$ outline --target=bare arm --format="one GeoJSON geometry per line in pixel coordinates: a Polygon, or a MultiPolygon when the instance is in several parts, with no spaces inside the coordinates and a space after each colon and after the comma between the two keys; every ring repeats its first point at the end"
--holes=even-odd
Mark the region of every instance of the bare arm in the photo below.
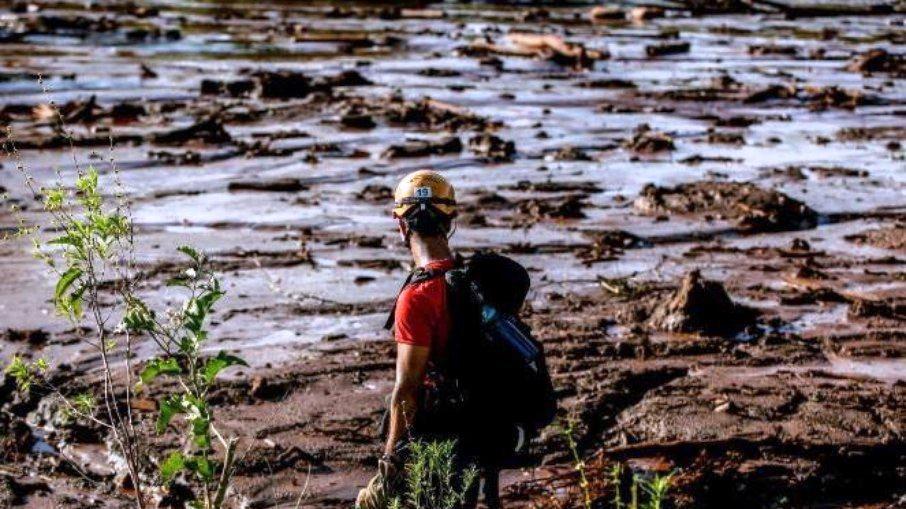
{"type": "Polygon", "coordinates": [[[388,437],[384,452],[388,455],[392,455],[396,446],[406,435],[408,428],[412,423],[415,415],[420,388],[423,383],[430,351],[428,347],[404,344],[400,343],[397,347],[396,378],[395,386],[392,394],[390,408],[390,424],[388,437]]]}

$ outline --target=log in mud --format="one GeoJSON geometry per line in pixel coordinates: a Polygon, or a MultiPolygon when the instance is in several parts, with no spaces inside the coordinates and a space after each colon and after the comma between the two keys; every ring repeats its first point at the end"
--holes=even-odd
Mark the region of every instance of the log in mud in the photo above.
{"type": "MultiPolygon", "coordinates": [[[[497,249],[530,267],[534,283],[524,315],[546,347],[563,414],[577,417],[577,443],[595,473],[620,460],[636,471],[677,472],[672,497],[676,507],[886,507],[901,503],[906,483],[906,310],[906,179],[902,141],[906,135],[902,5],[894,2],[700,1],[565,6],[450,3],[406,5],[263,2],[248,4],[191,2],[83,4],[49,0],[0,5],[0,139],[6,148],[0,161],[0,230],[12,234],[21,224],[45,224],[40,198],[26,191],[18,165],[25,163],[40,185],[72,181],[79,168],[93,163],[110,195],[118,178],[137,222],[138,272],[150,282],[141,291],[159,305],[175,299],[160,282],[176,273],[175,247],[188,241],[209,253],[229,293],[219,305],[208,347],[240,353],[252,364],[233,373],[214,393],[225,430],[242,438],[233,501],[253,507],[348,507],[373,470],[381,449],[377,426],[393,379],[393,344],[381,326],[410,263],[389,214],[392,185],[405,173],[425,166],[439,170],[456,185],[462,211],[453,244],[461,253],[497,249]],[[60,131],[53,101],[70,132],[60,131]]],[[[129,497],[102,431],[68,422],[38,394],[18,396],[8,375],[0,386],[0,505],[39,507],[119,506],[129,497]]],[[[47,358],[59,383],[91,384],[100,360],[77,341],[80,332],[54,316],[51,282],[26,239],[8,235],[0,245],[0,357],[47,358]]],[[[561,435],[549,428],[538,441],[535,465],[503,475],[506,507],[560,507],[578,503],[559,488],[573,467],[561,435]]]]}

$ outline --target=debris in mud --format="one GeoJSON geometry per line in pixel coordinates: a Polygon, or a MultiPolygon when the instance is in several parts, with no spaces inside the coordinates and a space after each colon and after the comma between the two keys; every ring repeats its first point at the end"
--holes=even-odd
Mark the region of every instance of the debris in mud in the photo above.
{"type": "Polygon", "coordinates": [[[372,115],[367,112],[365,108],[355,104],[351,104],[341,112],[340,123],[345,127],[355,129],[373,129],[377,124],[372,115]]]}
{"type": "Polygon", "coordinates": [[[494,135],[488,133],[484,133],[470,138],[468,144],[471,151],[476,154],[496,162],[511,161],[515,153],[515,145],[513,141],[506,141],[494,135]]]}
{"type": "Polygon", "coordinates": [[[291,71],[262,71],[254,71],[252,75],[257,82],[258,95],[263,98],[283,99],[304,98],[313,92],[319,91],[329,93],[336,87],[368,86],[374,84],[356,71],[348,70],[333,76],[324,76],[311,79],[301,72],[291,71]]]}
{"type": "Polygon", "coordinates": [[[461,76],[461,72],[451,69],[446,69],[431,67],[419,70],[417,74],[422,76],[433,77],[454,77],[461,76]]]}
{"type": "Polygon", "coordinates": [[[225,80],[203,79],[200,85],[200,93],[203,95],[224,95],[237,98],[251,96],[255,90],[257,85],[256,81],[251,79],[244,79],[227,81],[225,80]]]}
{"type": "Polygon", "coordinates": [[[664,151],[671,151],[676,148],[671,137],[661,132],[652,130],[647,124],[641,124],[636,129],[633,137],[625,142],[625,146],[631,150],[641,153],[654,153],[664,151]]]}
{"type": "Polygon", "coordinates": [[[480,191],[476,194],[476,198],[473,203],[463,202],[462,205],[464,210],[470,211],[474,211],[478,209],[501,210],[507,209],[512,206],[512,202],[506,198],[495,192],[480,191]]]}
{"type": "Polygon", "coordinates": [[[903,417],[896,409],[904,404],[902,388],[867,379],[858,379],[818,370],[799,370],[762,371],[757,368],[734,367],[727,369],[703,369],[701,375],[684,377],[647,392],[641,400],[622,414],[616,432],[630,439],[603,450],[600,457],[613,461],[628,458],[668,458],[684,471],[684,485],[673,494],[684,498],[679,507],[724,507],[728,504],[750,507],[769,507],[780,501],[798,507],[826,500],[830,506],[850,499],[866,485],[883,494],[879,506],[896,505],[897,486],[902,485],[902,453],[897,449],[903,417]]]}
{"type": "Polygon", "coordinates": [[[289,394],[292,385],[290,381],[284,380],[272,380],[263,376],[257,376],[253,378],[248,394],[255,400],[270,401],[276,401],[284,399],[289,394]]]}
{"type": "Polygon", "coordinates": [[[741,115],[736,115],[729,117],[713,117],[715,126],[721,127],[742,128],[746,128],[761,122],[760,118],[741,115]]]}
{"type": "Polygon", "coordinates": [[[590,161],[594,159],[581,149],[571,146],[564,146],[552,153],[546,155],[544,159],[554,161],[590,161]]]}
{"type": "Polygon", "coordinates": [[[727,163],[740,162],[740,160],[723,156],[704,156],[700,154],[695,154],[677,161],[681,163],[695,166],[705,162],[727,163]]]}
{"type": "Polygon", "coordinates": [[[766,190],[749,183],[697,181],[672,187],[660,187],[652,184],[646,185],[634,203],[635,210],[647,215],[660,215],[665,213],[702,215],[707,218],[721,219],[735,222],[738,228],[749,232],[794,230],[814,227],[817,222],[817,213],[805,204],[774,190],[766,190]]]}
{"type": "Polygon", "coordinates": [[[686,41],[682,41],[680,42],[670,42],[653,45],[649,45],[645,47],[646,56],[655,57],[686,53],[690,51],[690,43],[686,41]]]}
{"type": "Polygon", "coordinates": [[[526,191],[544,193],[555,193],[570,192],[586,194],[597,193],[603,191],[595,182],[556,182],[552,181],[536,182],[526,180],[518,181],[515,185],[504,187],[507,189],[519,191],[526,191]]]}
{"type": "Polygon", "coordinates": [[[830,86],[811,90],[807,90],[809,104],[809,108],[815,111],[822,111],[831,108],[837,108],[854,109],[858,106],[872,102],[872,100],[859,91],[842,89],[835,86],[830,86]]]}
{"type": "Polygon", "coordinates": [[[383,20],[418,19],[424,19],[428,20],[445,18],[446,14],[442,9],[420,8],[407,8],[391,5],[375,7],[350,7],[344,5],[340,6],[334,6],[324,14],[329,18],[377,18],[383,20]]]}
{"type": "Polygon", "coordinates": [[[201,154],[196,151],[190,150],[179,152],[163,151],[152,151],[154,150],[148,152],[148,158],[150,159],[157,160],[169,165],[199,165],[202,161],[201,154]]]}
{"type": "Polygon", "coordinates": [[[269,448],[258,448],[250,450],[237,464],[237,473],[244,474],[256,474],[263,471],[273,473],[288,469],[296,469],[313,473],[323,473],[332,471],[324,463],[322,458],[303,450],[297,446],[293,446],[287,449],[278,444],[269,448]],[[303,465],[307,468],[301,469],[303,465]]]}
{"type": "Polygon", "coordinates": [[[158,73],[151,68],[151,67],[144,63],[140,64],[140,75],[142,79],[154,79],[159,77],[158,73]]]}
{"type": "Polygon", "coordinates": [[[581,69],[590,68],[595,61],[607,59],[610,55],[606,51],[587,49],[583,44],[565,42],[561,37],[554,35],[542,35],[516,32],[512,32],[506,36],[512,46],[502,46],[485,40],[473,41],[468,47],[460,49],[462,53],[472,56],[487,56],[493,54],[508,56],[533,57],[546,60],[550,60],[560,65],[581,69]]]}
{"type": "Polygon", "coordinates": [[[0,505],[7,507],[20,506],[26,504],[30,496],[39,493],[51,493],[52,491],[46,482],[41,480],[25,482],[3,472],[0,475],[0,505]]]}
{"type": "Polygon", "coordinates": [[[632,8],[631,8],[626,17],[632,21],[639,22],[664,17],[665,13],[664,8],[657,6],[637,6],[632,8]]]}
{"type": "Polygon", "coordinates": [[[213,114],[187,127],[177,129],[162,133],[154,133],[151,138],[152,143],[167,145],[179,145],[194,141],[210,144],[220,144],[232,142],[232,138],[225,128],[222,120],[219,115],[213,114]]]}
{"type": "Polygon", "coordinates": [[[244,154],[246,158],[273,157],[281,157],[291,155],[293,151],[287,148],[274,148],[268,140],[254,140],[248,141],[239,139],[236,143],[236,147],[244,154]]]}
{"type": "Polygon", "coordinates": [[[318,91],[331,92],[334,88],[341,87],[349,87],[370,86],[374,84],[372,81],[366,78],[357,71],[353,70],[345,70],[335,75],[319,76],[312,80],[312,91],[318,91]]]}
{"type": "Polygon", "coordinates": [[[879,72],[884,72],[899,75],[906,74],[906,57],[898,54],[893,54],[882,48],[875,48],[859,55],[852,59],[845,68],[847,71],[867,74],[879,72]]]}
{"type": "Polygon", "coordinates": [[[133,121],[137,120],[141,117],[147,115],[148,112],[146,108],[143,104],[135,102],[122,102],[111,107],[109,111],[109,116],[119,122],[133,121]]]}
{"type": "Polygon", "coordinates": [[[368,185],[356,195],[358,199],[372,203],[387,203],[393,200],[393,189],[387,186],[375,184],[368,185]]]}
{"type": "Polygon", "coordinates": [[[771,100],[795,98],[797,91],[796,86],[788,85],[774,84],[753,92],[743,98],[743,102],[748,104],[765,102],[771,100]]]}
{"type": "Polygon", "coordinates": [[[707,139],[708,143],[717,144],[726,144],[741,145],[745,144],[745,139],[743,135],[737,132],[717,131],[713,129],[709,129],[707,139]]]}
{"type": "Polygon", "coordinates": [[[858,169],[841,167],[815,166],[807,167],[808,171],[814,174],[820,178],[845,177],[860,178],[864,178],[870,175],[868,171],[858,169]]]}
{"type": "Polygon", "coordinates": [[[432,155],[439,155],[455,153],[460,153],[463,148],[460,138],[455,136],[451,136],[437,140],[420,140],[410,141],[400,145],[392,145],[382,153],[382,157],[390,159],[397,158],[407,158],[426,157],[432,155]]]}
{"type": "Polygon", "coordinates": [[[535,220],[543,218],[554,219],[580,219],[586,217],[583,210],[587,205],[580,196],[569,196],[562,199],[547,200],[531,199],[520,202],[517,206],[517,212],[535,220]]]}
{"type": "Polygon", "coordinates": [[[243,70],[243,73],[252,77],[229,80],[205,79],[201,81],[200,89],[201,95],[213,95],[239,98],[255,96],[266,99],[298,99],[305,98],[315,92],[332,93],[335,87],[345,87],[366,86],[374,84],[355,70],[347,70],[335,75],[323,76],[312,78],[301,72],[289,70],[243,70]]]}
{"type": "Polygon", "coordinates": [[[626,18],[626,14],[620,6],[614,5],[600,5],[591,8],[588,13],[588,17],[593,23],[608,20],[622,20],[626,18]]]}
{"type": "Polygon", "coordinates": [[[898,224],[893,226],[869,230],[860,233],[847,236],[846,240],[860,244],[866,244],[876,248],[906,251],[906,224],[898,224]]]}
{"type": "Polygon", "coordinates": [[[750,45],[748,49],[749,54],[753,56],[780,55],[795,56],[797,53],[797,47],[792,45],[762,44],[756,44],[754,45],[750,45]]]}
{"type": "Polygon", "coordinates": [[[636,84],[627,80],[617,79],[595,79],[597,80],[584,81],[577,84],[579,87],[599,89],[614,89],[633,88],[637,88],[636,84]]]}
{"type": "MultiPolygon", "coordinates": [[[[103,114],[103,109],[97,103],[96,95],[92,95],[88,100],[83,101],[77,100],[66,103],[59,108],[59,113],[65,123],[90,122],[96,121],[103,114]]],[[[50,118],[56,115],[52,108],[48,115],[35,115],[39,118],[50,118]]]]}
{"type": "Polygon", "coordinates": [[[744,0],[684,0],[681,2],[693,15],[720,14],[747,13],[752,12],[752,5],[748,2],[744,0]]]}
{"type": "Polygon", "coordinates": [[[707,335],[730,336],[739,332],[752,324],[758,313],[752,309],[733,302],[722,285],[715,281],[704,280],[697,269],[684,276],[678,291],[655,308],[647,323],[656,329],[667,332],[700,333],[707,335]]]}
{"type": "Polygon", "coordinates": [[[287,99],[294,98],[305,98],[311,91],[311,82],[309,78],[302,73],[293,71],[258,71],[253,74],[258,84],[260,97],[265,98],[287,99]]]}
{"type": "Polygon", "coordinates": [[[308,189],[307,185],[302,184],[300,180],[296,178],[286,177],[288,178],[282,178],[270,180],[259,180],[237,181],[229,182],[227,187],[228,191],[253,191],[276,192],[295,192],[304,191],[308,189]]]}
{"type": "Polygon", "coordinates": [[[862,127],[852,127],[842,128],[836,132],[836,138],[841,141],[863,141],[889,138],[897,140],[906,138],[906,126],[896,125],[892,126],[862,127]]]}
{"type": "Polygon", "coordinates": [[[338,265],[342,267],[353,267],[374,270],[383,270],[389,273],[403,268],[403,264],[399,260],[391,259],[379,259],[372,258],[368,259],[364,259],[352,260],[346,259],[338,261],[338,265]]]}
{"type": "Polygon", "coordinates": [[[850,305],[848,316],[851,318],[879,318],[897,320],[906,320],[906,299],[894,297],[891,298],[874,300],[870,299],[854,299],[850,305]]]}
{"type": "Polygon", "coordinates": [[[760,2],[780,10],[789,19],[805,17],[844,16],[865,16],[890,14],[894,12],[895,2],[880,1],[876,2],[869,1],[863,2],[783,2],[776,0],[760,0],[760,2]]]}
{"type": "Polygon", "coordinates": [[[3,336],[3,340],[14,343],[19,342],[25,342],[32,346],[39,347],[45,345],[49,339],[49,335],[46,331],[39,329],[29,329],[25,330],[11,329],[7,329],[3,336]]]}
{"type": "Polygon", "coordinates": [[[0,462],[4,463],[21,462],[25,455],[29,453],[35,441],[30,428],[22,419],[0,409],[0,462]]]}
{"type": "Polygon", "coordinates": [[[392,96],[386,99],[374,100],[367,100],[360,98],[355,98],[348,101],[345,107],[357,106],[360,112],[368,112],[381,117],[391,124],[413,125],[432,130],[443,130],[454,132],[465,130],[485,131],[496,126],[486,118],[474,114],[462,107],[428,98],[415,101],[409,101],[399,96],[392,96]]]}
{"type": "Polygon", "coordinates": [[[610,261],[617,259],[619,255],[623,254],[625,249],[637,248],[649,244],[645,240],[631,233],[621,230],[608,230],[588,234],[592,238],[592,242],[590,246],[581,248],[576,251],[576,255],[586,264],[610,261]]]}
{"type": "Polygon", "coordinates": [[[135,102],[123,102],[115,104],[107,109],[97,102],[97,95],[93,95],[86,100],[72,100],[56,108],[48,104],[40,104],[31,109],[31,116],[36,120],[57,122],[60,118],[64,124],[74,124],[79,123],[92,124],[106,118],[112,119],[119,122],[133,121],[147,114],[147,110],[143,104],[135,102]]]}

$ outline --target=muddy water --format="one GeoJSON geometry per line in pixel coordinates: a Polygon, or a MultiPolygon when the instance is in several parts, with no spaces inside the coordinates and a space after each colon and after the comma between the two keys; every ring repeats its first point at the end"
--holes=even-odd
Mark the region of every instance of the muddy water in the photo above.
{"type": "MultiPolygon", "coordinates": [[[[256,506],[294,502],[303,483],[306,461],[284,461],[273,476],[261,473],[253,460],[275,461],[296,447],[316,457],[310,504],[322,507],[345,504],[369,471],[377,448],[373,424],[392,376],[383,316],[409,266],[384,200],[369,198],[368,189],[394,185],[401,175],[424,166],[441,170],[454,184],[466,209],[454,239],[456,249],[503,249],[534,271],[529,317],[550,350],[565,409],[579,414],[587,431],[582,441],[587,453],[633,442],[708,439],[688,423],[693,411],[659,403],[660,390],[693,400],[734,385],[736,365],[740,384],[756,373],[766,392],[778,390],[796,373],[808,373],[803,384],[821,386],[823,376],[854,380],[853,402],[866,390],[894,411],[861,422],[882,445],[902,444],[904,355],[902,312],[906,174],[901,146],[906,85],[901,67],[868,73],[846,70],[851,59],[877,47],[895,54],[902,41],[903,14],[791,18],[775,12],[694,16],[679,8],[649,20],[588,22],[586,5],[539,8],[450,3],[408,11],[378,11],[374,5],[246,2],[157,2],[151,10],[38,2],[35,8],[2,7],[0,21],[0,117],[38,182],[70,181],[77,170],[68,149],[28,149],[53,139],[52,123],[31,109],[52,100],[67,112],[95,96],[98,113],[67,122],[77,140],[101,142],[75,150],[80,165],[97,164],[107,189],[114,187],[107,132],[136,139],[117,143],[112,151],[138,227],[138,266],[147,273],[166,273],[178,245],[189,242],[208,252],[222,270],[229,294],[218,310],[209,350],[236,349],[253,363],[227,397],[230,425],[249,441],[251,466],[241,475],[240,495],[256,506]],[[816,212],[816,222],[785,232],[741,228],[734,213],[750,208],[644,214],[632,202],[648,184],[669,187],[696,181],[748,182],[800,201],[816,212]],[[653,331],[626,306],[664,298],[694,268],[725,286],[732,298],[761,312],[758,329],[772,339],[705,338],[653,331]],[[372,109],[373,128],[343,127],[350,104],[386,105],[391,94],[415,103],[426,97],[484,119],[495,136],[516,145],[511,160],[494,161],[467,148],[480,128],[394,122],[372,109]],[[611,55],[579,70],[540,56],[471,56],[467,46],[483,36],[508,49],[508,32],[545,32],[611,55]],[[316,81],[354,70],[372,84],[328,87],[305,94],[297,81],[288,95],[202,93],[203,81],[249,81],[262,70],[290,70],[316,81]],[[155,136],[191,125],[213,114],[231,140],[156,143],[155,136]],[[389,158],[384,150],[414,140],[439,140],[452,134],[462,139],[464,150],[413,158],[389,158]],[[279,401],[241,396],[242,380],[258,377],[286,386],[279,401]],[[644,240],[589,257],[597,234],[624,230],[644,240]],[[632,141],[643,124],[671,139],[672,149],[650,152],[632,141]],[[621,279],[646,290],[628,299],[604,290],[598,278],[621,279]],[[231,183],[269,183],[295,178],[293,192],[230,189],[231,183]],[[860,315],[852,309],[862,300],[900,303],[888,313],[860,315]],[[690,44],[688,52],[649,57],[645,49],[678,40],[690,44]],[[793,88],[793,94],[748,101],[744,98],[775,84],[793,88]],[[123,104],[140,106],[142,114],[112,116],[104,112],[123,104]],[[571,196],[581,199],[581,214],[556,212],[571,196]],[[654,433],[658,421],[679,423],[676,435],[654,433]],[[834,90],[859,92],[853,107],[834,90]],[[790,249],[796,238],[809,244],[805,252],[790,249]],[[508,202],[486,206],[492,193],[508,202]],[[822,276],[801,277],[805,265],[822,276]]],[[[2,354],[43,355],[90,372],[98,360],[52,312],[51,287],[23,239],[0,243],[0,324],[8,332],[2,354]],[[48,337],[34,344],[18,340],[19,331],[40,331],[48,337]]],[[[38,202],[25,191],[14,158],[3,154],[0,183],[27,223],[44,221],[38,202]]],[[[763,402],[748,401],[748,414],[766,434],[774,418],[763,402]]],[[[737,438],[753,430],[726,419],[715,424],[720,438],[737,438]]],[[[176,302],[178,295],[151,282],[148,298],[161,307],[176,302]]],[[[548,464],[563,462],[553,439],[541,444],[548,464]]],[[[817,425],[815,415],[791,413],[790,427],[817,425]]],[[[891,480],[882,474],[876,493],[887,497],[891,480]]],[[[838,423],[835,437],[846,444],[849,423],[838,423]]],[[[14,228],[18,219],[4,211],[1,227],[14,228]]],[[[53,504],[53,495],[38,491],[31,499],[53,504]]],[[[815,496],[838,497],[814,481],[815,496]]],[[[691,476],[689,494],[706,483],[691,476]]],[[[826,413],[848,402],[824,402],[826,413]]],[[[824,467],[832,460],[806,458],[824,467]]]]}

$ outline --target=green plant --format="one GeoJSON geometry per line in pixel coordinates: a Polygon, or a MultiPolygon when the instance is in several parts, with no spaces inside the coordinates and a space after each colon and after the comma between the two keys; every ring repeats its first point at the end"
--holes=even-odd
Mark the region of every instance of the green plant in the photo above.
{"type": "MultiPolygon", "coordinates": [[[[236,438],[225,438],[216,427],[208,393],[222,369],[246,363],[242,359],[224,352],[209,358],[201,356],[201,346],[208,336],[205,326],[216,302],[225,295],[205,256],[187,245],[178,249],[187,259],[186,268],[166,284],[185,293],[183,306],[158,314],[139,296],[137,288],[142,282],[135,277],[132,220],[116,178],[115,203],[111,204],[100,187],[99,173],[95,167],[80,168],[73,153],[77,176],[70,189],[61,183],[39,190],[11,140],[3,146],[25,178],[25,183],[35,197],[41,197],[51,222],[45,229],[56,233],[52,239],[43,240],[38,229],[20,226],[19,234],[32,236],[36,257],[44,261],[56,278],[53,299],[57,312],[75,325],[77,330],[91,330],[79,338],[98,352],[102,365],[100,387],[74,395],[53,385],[47,375],[48,365],[42,358],[30,363],[16,356],[5,369],[23,392],[40,383],[61,402],[68,417],[86,420],[108,431],[117,450],[124,459],[138,509],[146,507],[150,487],[157,483],[167,484],[178,474],[185,473],[201,493],[194,507],[218,509],[224,504],[235,466],[236,438]],[[141,426],[143,417],[132,410],[135,394],[160,377],[172,378],[175,384],[160,384],[161,391],[169,391],[157,401],[156,426],[141,426]],[[164,434],[178,416],[184,422],[181,444],[162,459],[151,457],[148,449],[149,429],[164,434]],[[150,340],[157,349],[139,372],[133,364],[135,341],[150,340]],[[152,473],[157,462],[157,475],[152,473]]],[[[111,157],[112,174],[119,175],[111,157]]]]}
{"type": "Polygon", "coordinates": [[[149,307],[134,295],[127,295],[122,327],[131,334],[145,334],[157,344],[160,355],[147,361],[140,375],[136,391],[161,376],[174,377],[178,382],[178,389],[158,402],[159,413],[156,424],[157,433],[165,432],[175,416],[181,416],[185,422],[183,448],[171,452],[160,465],[161,478],[167,483],[182,470],[191,473],[201,488],[201,507],[217,509],[222,506],[233,470],[237,440],[224,438],[214,424],[213,414],[208,402],[209,392],[217,376],[223,369],[236,365],[247,365],[243,359],[222,351],[213,357],[201,358],[200,347],[208,337],[204,325],[215,304],[224,294],[216,277],[209,269],[204,255],[185,245],[178,249],[190,259],[189,265],[180,275],[167,281],[167,286],[184,288],[188,295],[180,310],[171,312],[167,321],[161,321],[149,307]],[[222,459],[218,462],[214,460],[213,436],[222,448],[222,459]]]}
{"type": "MultiPolygon", "coordinates": [[[[673,480],[674,473],[664,475],[642,476],[634,473],[629,488],[630,500],[628,504],[623,501],[622,483],[624,468],[620,463],[616,463],[609,470],[610,485],[614,492],[611,502],[614,509],[661,509],[673,480]],[[646,500],[641,500],[639,490],[646,500]]],[[[578,475],[578,482],[582,500],[582,506],[586,509],[591,509],[595,498],[589,478],[588,464],[581,457],[575,437],[576,433],[576,421],[567,417],[560,426],[561,432],[565,439],[573,461],[573,467],[578,475]]]]}
{"type": "Polygon", "coordinates": [[[392,498],[388,507],[394,509],[453,509],[464,503],[478,476],[477,470],[473,465],[463,469],[456,457],[456,441],[447,441],[412,441],[408,447],[409,456],[406,463],[403,484],[406,494],[392,498]]]}
{"type": "Polygon", "coordinates": [[[592,497],[590,484],[588,478],[586,464],[582,458],[578,449],[578,445],[575,439],[576,424],[573,419],[569,418],[565,420],[565,424],[561,425],[561,431],[567,442],[573,461],[573,465],[579,476],[579,484],[585,509],[591,509],[592,505],[592,497]]]}
{"type": "Polygon", "coordinates": [[[661,509],[662,504],[665,500],[670,487],[672,483],[673,473],[665,475],[660,475],[656,474],[649,478],[642,478],[638,476],[634,476],[634,482],[638,483],[641,487],[643,491],[648,497],[648,501],[643,505],[643,509],[661,509]]]}
{"type": "Polygon", "coordinates": [[[672,484],[674,472],[666,475],[654,474],[648,477],[637,474],[632,474],[632,482],[630,486],[630,504],[625,504],[622,499],[621,490],[624,467],[620,464],[615,464],[610,471],[611,483],[614,490],[614,496],[612,502],[615,509],[660,509],[667,498],[667,494],[672,484]],[[640,488],[642,495],[648,496],[646,500],[640,500],[640,488]]]}
{"type": "Polygon", "coordinates": [[[621,464],[617,463],[611,467],[610,473],[611,481],[614,491],[613,505],[616,509],[620,509],[624,506],[622,498],[621,486],[623,469],[621,464]]]}
{"type": "Polygon", "coordinates": [[[12,377],[20,391],[25,392],[29,391],[32,385],[47,371],[48,367],[47,362],[43,359],[39,359],[30,363],[19,356],[14,356],[5,369],[4,373],[12,377]]]}

